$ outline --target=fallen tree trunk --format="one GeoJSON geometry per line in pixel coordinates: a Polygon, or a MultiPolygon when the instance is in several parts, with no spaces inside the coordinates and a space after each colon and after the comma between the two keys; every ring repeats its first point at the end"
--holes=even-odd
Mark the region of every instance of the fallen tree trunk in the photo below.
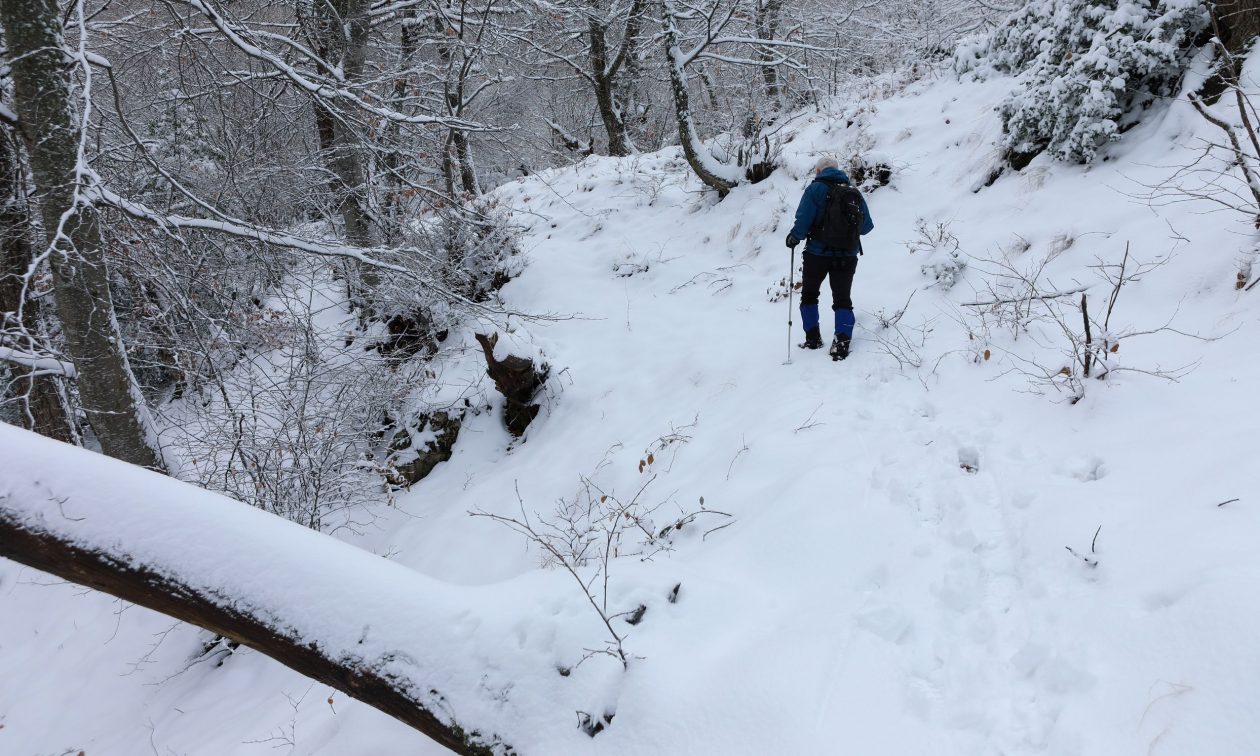
{"type": "Polygon", "coordinates": [[[453,630],[467,611],[450,588],[367,552],[216,494],[0,423],[0,556],[115,596],[239,641],[288,667],[398,719],[459,754],[491,755],[513,753],[499,737],[481,733],[456,720],[452,712],[477,703],[476,682],[484,675],[475,659],[467,658],[468,640],[453,630]]]}
{"type": "Polygon", "coordinates": [[[314,680],[321,682],[392,716],[459,754],[489,755],[496,753],[492,746],[480,743],[475,733],[471,736],[457,724],[444,722],[422,701],[417,699],[412,681],[394,676],[364,659],[332,657],[315,642],[303,643],[301,638],[274,625],[271,620],[233,607],[231,600],[187,585],[151,569],[130,565],[127,555],[82,547],[47,531],[29,527],[12,518],[5,497],[0,497],[0,555],[75,583],[95,589],[235,640],[314,680]]]}

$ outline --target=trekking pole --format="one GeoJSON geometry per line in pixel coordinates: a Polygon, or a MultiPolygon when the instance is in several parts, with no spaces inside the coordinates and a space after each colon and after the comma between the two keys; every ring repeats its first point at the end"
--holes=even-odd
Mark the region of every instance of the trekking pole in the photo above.
{"type": "Polygon", "coordinates": [[[791,364],[791,358],[792,352],[791,348],[792,318],[793,307],[792,309],[794,284],[795,256],[795,246],[791,247],[789,278],[789,308],[788,329],[787,352],[787,361],[783,364],[791,364]]]}

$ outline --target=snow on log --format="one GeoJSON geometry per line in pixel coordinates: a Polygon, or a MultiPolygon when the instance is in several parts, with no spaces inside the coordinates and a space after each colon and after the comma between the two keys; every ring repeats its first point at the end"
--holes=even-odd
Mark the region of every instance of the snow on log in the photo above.
{"type": "Polygon", "coordinates": [[[469,607],[452,588],[372,554],[244,504],[149,471],[0,423],[0,556],[104,592],[239,641],[294,670],[391,715],[459,754],[503,754],[513,752],[499,737],[478,732],[468,723],[493,721],[496,704],[479,692],[487,661],[477,656],[468,628],[469,607]]]}

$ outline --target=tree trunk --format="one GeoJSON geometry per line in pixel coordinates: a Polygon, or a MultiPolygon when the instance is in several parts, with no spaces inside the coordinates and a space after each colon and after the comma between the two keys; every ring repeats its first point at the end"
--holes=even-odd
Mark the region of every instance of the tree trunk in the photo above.
{"type": "MultiPolygon", "coordinates": [[[[617,57],[612,66],[612,71],[617,86],[616,90],[621,94],[619,112],[624,125],[629,112],[639,125],[646,123],[646,109],[650,104],[650,98],[644,90],[643,83],[644,74],[639,56],[639,50],[642,43],[641,34],[647,10],[647,0],[634,0],[628,12],[621,45],[617,57]]],[[[627,138],[630,143],[630,148],[634,151],[633,133],[627,125],[627,138]]]]}
{"type": "Polygon", "coordinates": [[[443,143],[442,152],[442,166],[446,195],[454,200],[457,194],[455,179],[455,169],[457,161],[455,156],[453,139],[455,131],[448,131],[447,136],[443,143]]]}
{"type": "Polygon", "coordinates": [[[1215,15],[1220,27],[1222,41],[1231,52],[1237,54],[1241,53],[1253,39],[1260,35],[1260,0],[1219,0],[1215,5],[1215,15]]]}
{"type": "MultiPolygon", "coordinates": [[[[387,126],[391,147],[384,159],[384,179],[388,187],[385,200],[385,215],[387,219],[384,230],[387,244],[395,244],[401,232],[405,204],[403,200],[404,185],[401,174],[403,162],[402,130],[400,124],[392,122],[387,126]]],[[[393,107],[401,112],[404,108],[409,88],[410,69],[414,62],[417,46],[416,13],[414,7],[402,10],[399,41],[399,73],[395,79],[393,90],[393,107]]]]}
{"type": "Polygon", "coordinates": [[[521,437],[542,406],[533,400],[548,378],[551,369],[546,364],[538,365],[531,359],[510,354],[502,360],[495,359],[494,348],[498,340],[498,333],[488,336],[478,333],[474,336],[481,346],[487,363],[487,374],[494,382],[497,390],[505,397],[505,425],[513,437],[521,437]]]}
{"type": "Polygon", "coordinates": [[[598,108],[608,139],[608,154],[614,156],[625,156],[631,154],[631,150],[622,113],[615,100],[613,88],[614,73],[611,69],[608,53],[606,37],[606,26],[593,17],[588,22],[588,35],[591,69],[598,108]]]}
{"type": "Polygon", "coordinates": [[[456,157],[459,164],[461,182],[464,189],[468,194],[475,196],[480,194],[480,187],[478,182],[472,157],[470,144],[465,132],[456,130],[452,132],[452,140],[456,153],[456,157]]]}
{"type": "MultiPolygon", "coordinates": [[[[335,152],[334,115],[321,101],[316,100],[313,104],[314,117],[320,153],[325,156],[330,172],[332,171],[332,163],[335,152]]],[[[337,198],[339,212],[343,184],[340,178],[334,174],[328,181],[328,186],[333,198],[337,198]]]]}
{"type": "MultiPolygon", "coordinates": [[[[0,124],[0,330],[14,330],[34,335],[39,333],[39,302],[26,296],[24,277],[34,257],[34,231],[27,199],[27,172],[17,135],[7,124],[0,124]]],[[[72,443],[77,440],[64,394],[64,385],[59,377],[43,375],[29,367],[15,364],[10,366],[11,385],[23,427],[63,442],[72,443]]]]}
{"type": "Polygon", "coordinates": [[[716,175],[705,158],[707,154],[698,136],[691,112],[687,75],[683,58],[679,45],[679,36],[670,0],[661,0],[660,5],[665,56],[670,77],[680,144],[687,162],[703,183],[716,191],[720,197],[725,197],[734,186],[733,182],[716,175]]]}
{"type": "Polygon", "coordinates": [[[114,312],[96,210],[82,194],[80,142],[81,131],[71,99],[70,74],[63,51],[60,18],[55,0],[3,0],[0,4],[0,21],[3,25],[9,54],[20,130],[26,140],[46,233],[51,247],[50,263],[58,311],[68,352],[76,367],[81,404],[105,454],[150,469],[163,469],[148,413],[130,368],[114,312]]]}
{"type": "MultiPolygon", "coordinates": [[[[449,195],[455,199],[455,188],[454,173],[457,164],[460,178],[460,183],[465,193],[474,196],[480,195],[481,191],[472,158],[470,143],[466,132],[452,128],[448,133],[443,158],[443,168],[449,195]]],[[[463,61],[452,79],[454,56],[450,43],[442,42],[438,47],[439,58],[448,69],[444,86],[447,109],[451,116],[457,118],[462,115],[464,106],[464,88],[470,62],[465,53],[461,56],[463,61]]],[[[462,14],[459,30],[449,28],[441,15],[433,17],[434,29],[440,39],[448,39],[454,34],[462,41],[464,31],[462,14]]]]}
{"type": "MultiPolygon", "coordinates": [[[[772,40],[776,37],[783,0],[759,0],[757,7],[755,23],[759,39],[772,40]]],[[[776,107],[779,103],[781,92],[777,66],[769,64],[776,56],[773,51],[763,47],[758,50],[758,59],[764,62],[760,67],[768,100],[776,107]]]]}
{"type": "MultiPolygon", "coordinates": [[[[362,149],[351,123],[349,113],[343,113],[332,119],[333,152],[331,166],[341,185],[340,207],[347,241],[355,247],[372,247],[374,242],[367,188],[368,178],[362,149]]],[[[333,29],[338,38],[341,67],[346,81],[352,85],[363,79],[370,22],[368,0],[338,0],[332,3],[341,19],[334,19],[333,29]]],[[[374,278],[375,274],[364,269],[365,284],[369,276],[374,278]]]]}
{"type": "MultiPolygon", "coordinates": [[[[340,110],[317,98],[313,104],[320,147],[332,177],[330,184],[347,244],[362,248],[374,247],[375,235],[369,206],[368,175],[363,151],[354,128],[353,109],[340,110]]],[[[368,0],[317,0],[313,7],[311,35],[320,57],[330,66],[339,67],[348,87],[363,79],[370,22],[368,0]]],[[[371,266],[352,265],[353,274],[347,276],[347,294],[352,306],[359,309],[361,317],[369,318],[363,291],[379,285],[379,275],[371,266]]]]}
{"type": "Polygon", "coordinates": [[[435,690],[465,678],[450,673],[460,660],[443,658],[431,645],[448,643],[466,610],[457,593],[394,563],[249,506],[175,480],[154,475],[0,424],[0,448],[13,465],[0,466],[0,556],[231,638],[312,679],[340,691],[402,721],[456,753],[483,756],[512,752],[499,738],[463,729],[451,712],[462,703],[472,707],[480,691],[435,690]],[[159,539],[144,537],[151,530],[162,533],[159,539]],[[265,571],[268,580],[258,580],[255,570],[265,571]],[[320,588],[314,593],[302,587],[313,583],[320,588]]]}

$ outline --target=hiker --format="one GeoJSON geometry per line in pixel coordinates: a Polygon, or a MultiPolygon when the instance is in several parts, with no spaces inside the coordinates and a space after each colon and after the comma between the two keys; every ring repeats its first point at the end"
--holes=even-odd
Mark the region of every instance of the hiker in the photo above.
{"type": "Polygon", "coordinates": [[[862,252],[860,236],[869,233],[874,226],[864,199],[834,159],[823,157],[815,166],[815,178],[806,189],[796,212],[794,225],[786,240],[786,245],[794,250],[803,238],[808,240],[803,257],[803,283],[800,310],[805,336],[801,348],[816,349],[823,347],[820,331],[818,306],[820,290],[824,278],[830,278],[834,319],[834,336],[830,351],[833,360],[842,360],[848,356],[855,320],[852,307],[851,288],[859,256],[862,252]]]}

